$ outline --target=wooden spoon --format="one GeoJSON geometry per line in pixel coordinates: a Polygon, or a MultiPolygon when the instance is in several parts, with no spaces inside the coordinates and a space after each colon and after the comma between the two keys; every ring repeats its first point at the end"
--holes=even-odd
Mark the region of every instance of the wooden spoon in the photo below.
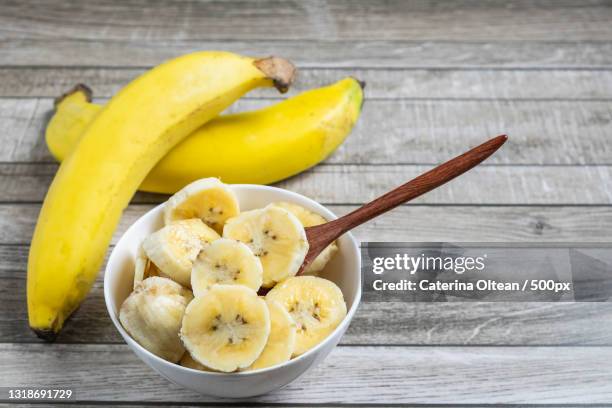
{"type": "Polygon", "coordinates": [[[346,232],[400,205],[436,188],[469,170],[479,164],[491,155],[507,141],[507,135],[500,135],[442,164],[383,195],[348,214],[333,221],[311,227],[305,228],[309,249],[297,275],[300,275],[311,262],[331,243],[346,232]]]}

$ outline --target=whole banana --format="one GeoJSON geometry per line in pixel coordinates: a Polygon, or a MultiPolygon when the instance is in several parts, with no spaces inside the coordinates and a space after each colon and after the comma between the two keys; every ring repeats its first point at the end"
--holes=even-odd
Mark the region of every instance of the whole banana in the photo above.
{"type": "Polygon", "coordinates": [[[115,228],[124,209],[135,191],[155,164],[174,146],[201,125],[216,116],[242,95],[256,87],[275,86],[282,91],[286,90],[293,78],[294,66],[287,61],[276,57],[259,60],[224,52],[196,52],[166,62],[140,76],[125,87],[100,110],[82,132],[79,142],[59,168],[45,199],[38,220],[29,252],[27,289],[29,322],[32,329],[45,340],[53,340],[62,327],[64,322],[86,296],[94,281],[115,228]]]}
{"type": "MultiPolygon", "coordinates": [[[[349,77],[326,87],[311,90],[261,110],[221,116],[210,121],[198,129],[176,146],[154,167],[141,185],[139,190],[171,194],[195,180],[212,176],[221,178],[225,183],[244,183],[269,184],[294,175],[322,161],[340,145],[352,129],[360,114],[363,98],[362,83],[349,77]]],[[[66,157],[77,143],[84,129],[103,106],[91,103],[91,92],[85,86],[79,86],[57,101],[57,109],[47,129],[46,136],[47,145],[54,156],[60,161],[66,157]]]]}

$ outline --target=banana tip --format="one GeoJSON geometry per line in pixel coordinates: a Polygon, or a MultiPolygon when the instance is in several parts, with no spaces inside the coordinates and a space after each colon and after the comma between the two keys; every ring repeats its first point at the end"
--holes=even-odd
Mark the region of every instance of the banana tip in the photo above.
{"type": "Polygon", "coordinates": [[[296,68],[291,62],[283,58],[271,56],[266,58],[260,59],[254,62],[255,66],[273,81],[274,86],[282,93],[286,92],[294,81],[296,73],[296,68]]]}
{"type": "Polygon", "coordinates": [[[366,86],[367,85],[365,81],[359,80],[358,78],[352,77],[359,85],[360,86],[362,90],[364,90],[366,86]]]}
{"type": "Polygon", "coordinates": [[[66,98],[76,93],[83,93],[88,103],[92,101],[93,92],[86,84],[79,83],[69,90],[54,100],[54,106],[56,107],[66,98]]]}
{"type": "Polygon", "coordinates": [[[42,339],[47,342],[53,342],[56,340],[58,333],[52,330],[48,329],[41,329],[31,328],[36,335],[38,337],[42,339]]]}
{"type": "Polygon", "coordinates": [[[366,82],[352,76],[350,78],[354,81],[359,85],[360,102],[359,107],[360,111],[363,107],[365,100],[363,93],[364,90],[366,86],[366,82]]]}

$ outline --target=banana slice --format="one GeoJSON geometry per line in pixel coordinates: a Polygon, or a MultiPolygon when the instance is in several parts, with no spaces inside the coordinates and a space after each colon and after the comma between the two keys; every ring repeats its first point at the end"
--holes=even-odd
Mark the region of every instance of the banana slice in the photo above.
{"type": "Polygon", "coordinates": [[[239,206],[237,198],[231,189],[216,178],[207,178],[192,182],[176,193],[166,202],[164,209],[164,219],[166,226],[177,220],[185,219],[198,218],[219,233],[223,231],[223,226],[226,220],[239,214],[239,206]]]}
{"type": "Polygon", "coordinates": [[[189,352],[186,351],[183,356],[179,362],[179,365],[189,368],[190,368],[202,371],[212,372],[214,371],[203,365],[194,360],[189,353],[189,352]]]}
{"type": "Polygon", "coordinates": [[[187,305],[193,297],[191,292],[172,280],[161,277],[150,277],[137,284],[136,289],[129,295],[120,308],[119,317],[121,324],[134,340],[146,349],[162,358],[172,362],[177,362],[185,351],[184,347],[179,338],[179,332],[184,312],[187,305]]]}
{"type": "Polygon", "coordinates": [[[266,295],[266,299],[278,301],[290,313],[297,325],[297,338],[293,355],[298,356],[315,346],[327,337],[340,323],[346,315],[347,311],[342,292],[337,285],[326,279],[313,276],[299,276],[289,278],[277,285],[266,295]]]}
{"type": "Polygon", "coordinates": [[[152,276],[159,276],[160,272],[158,268],[148,259],[141,244],[138,251],[135,262],[135,270],[134,277],[133,288],[136,289],[137,285],[145,279],[152,276]]]}
{"type": "Polygon", "coordinates": [[[269,299],[265,301],[270,311],[271,329],[270,334],[266,345],[260,356],[257,359],[247,370],[256,370],[277,365],[289,360],[293,353],[296,341],[296,325],[290,314],[283,308],[281,304],[273,300],[269,299]]]}
{"type": "MultiPolygon", "coordinates": [[[[297,217],[304,227],[310,227],[326,223],[327,221],[324,217],[305,208],[296,204],[285,202],[277,202],[273,205],[286,209],[297,217]]],[[[306,269],[303,273],[305,275],[317,275],[327,264],[338,250],[337,243],[334,241],[324,249],[306,269]]]]}
{"type": "Polygon", "coordinates": [[[204,247],[193,264],[191,275],[191,285],[195,296],[201,296],[215,284],[240,284],[257,291],[261,286],[263,278],[263,268],[260,260],[253,253],[247,245],[241,242],[225,238],[221,238],[204,247]]]}
{"type": "Polygon", "coordinates": [[[242,285],[214,285],[204,296],[195,298],[187,307],[183,319],[180,335],[185,346],[193,358],[199,363],[218,371],[231,372],[237,369],[248,367],[258,358],[265,346],[270,333],[270,315],[265,301],[257,296],[256,292],[242,285]]]}
{"type": "Polygon", "coordinates": [[[303,261],[308,249],[308,244],[303,226],[295,216],[287,210],[271,205],[261,209],[247,211],[227,221],[222,236],[243,242],[249,246],[255,255],[260,258],[263,268],[263,287],[270,287],[288,277],[296,274],[303,261]]]}
{"type": "Polygon", "coordinates": [[[189,288],[191,284],[191,269],[196,258],[203,246],[219,238],[218,234],[199,219],[198,218],[177,221],[164,227],[145,238],[142,244],[143,249],[146,255],[157,267],[161,271],[161,275],[168,277],[184,286],[189,288]]]}

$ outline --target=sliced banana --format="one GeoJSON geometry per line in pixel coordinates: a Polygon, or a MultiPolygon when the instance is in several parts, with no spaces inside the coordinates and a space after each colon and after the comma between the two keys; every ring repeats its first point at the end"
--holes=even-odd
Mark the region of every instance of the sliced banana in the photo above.
{"type": "Polygon", "coordinates": [[[226,220],[239,214],[239,206],[237,198],[231,189],[216,178],[206,178],[191,183],[173,195],[167,202],[164,207],[164,219],[166,226],[177,220],[186,219],[199,218],[206,224],[221,234],[226,220]]]}
{"type": "MultiPolygon", "coordinates": [[[[285,202],[275,202],[273,205],[286,209],[297,217],[304,227],[310,227],[326,223],[327,221],[324,217],[305,208],[296,204],[285,202]]],[[[335,240],[323,250],[308,266],[303,273],[305,275],[317,275],[327,264],[338,250],[338,246],[335,240]]]]}
{"type": "Polygon", "coordinates": [[[120,307],[119,317],[121,324],[134,340],[146,349],[160,357],[172,362],[178,362],[185,351],[184,347],[179,338],[179,332],[186,307],[193,297],[191,292],[172,280],[161,277],[151,277],[140,282],[120,307]]]}
{"type": "Polygon", "coordinates": [[[289,278],[278,284],[266,295],[266,299],[278,301],[289,313],[293,318],[297,326],[297,338],[293,355],[297,357],[315,346],[327,337],[340,323],[346,315],[347,311],[343,295],[338,286],[329,280],[313,276],[298,276],[289,278]]]}
{"type": "Polygon", "coordinates": [[[273,300],[269,299],[265,301],[270,311],[271,329],[270,334],[266,345],[261,354],[257,359],[247,370],[255,370],[273,366],[288,361],[291,357],[295,348],[296,338],[296,325],[290,314],[283,308],[281,304],[273,300]]]}
{"type": "Polygon", "coordinates": [[[199,219],[198,218],[177,221],[164,227],[145,238],[142,244],[143,249],[146,255],[157,267],[161,271],[161,275],[168,277],[186,287],[191,287],[191,269],[196,258],[203,246],[219,238],[218,234],[199,219]]]}
{"type": "Polygon", "coordinates": [[[136,289],[137,285],[145,279],[152,276],[159,276],[160,272],[158,268],[148,259],[145,252],[141,245],[138,250],[135,262],[135,268],[134,277],[133,288],[136,289]]]}
{"type": "Polygon", "coordinates": [[[202,296],[197,297],[187,306],[183,319],[180,335],[185,346],[193,358],[199,363],[218,371],[229,372],[250,366],[257,358],[265,347],[270,331],[270,315],[265,301],[257,296],[256,292],[242,285],[215,285],[202,296]]]}
{"type": "Polygon", "coordinates": [[[271,205],[264,208],[244,212],[239,215],[227,221],[222,236],[240,241],[248,245],[256,256],[260,258],[263,268],[263,287],[270,287],[288,277],[296,274],[303,261],[308,250],[308,244],[304,228],[296,217],[285,209],[271,205]]]}
{"type": "Polygon", "coordinates": [[[187,350],[179,362],[179,365],[190,368],[202,371],[206,371],[210,372],[214,371],[203,365],[194,360],[191,356],[187,350]]]}
{"type": "Polygon", "coordinates": [[[201,296],[215,284],[238,284],[246,286],[256,291],[261,287],[263,276],[263,268],[260,260],[253,253],[247,245],[241,242],[225,238],[221,238],[203,247],[193,265],[191,273],[191,286],[195,296],[201,296]]]}

